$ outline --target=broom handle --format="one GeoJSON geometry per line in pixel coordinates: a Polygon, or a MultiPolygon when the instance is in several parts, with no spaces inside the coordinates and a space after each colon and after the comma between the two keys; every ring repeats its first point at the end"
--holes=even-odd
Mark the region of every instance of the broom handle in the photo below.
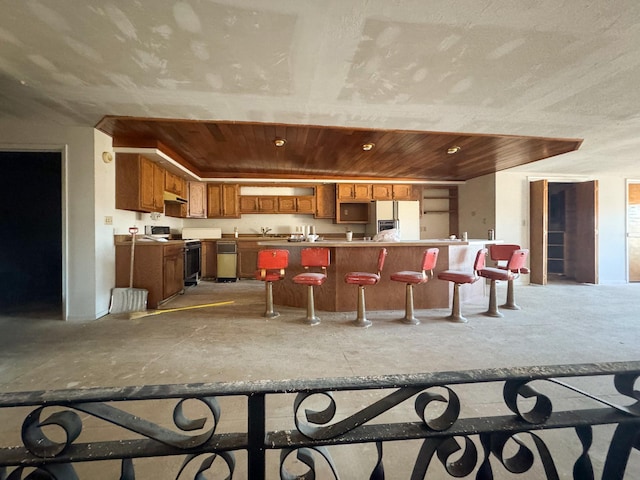
{"type": "Polygon", "coordinates": [[[138,233],[138,228],[136,227],[130,227],[129,230],[132,236],[131,256],[130,261],[130,277],[129,288],[133,288],[134,263],[135,242],[135,238],[137,231],[138,233]]]}

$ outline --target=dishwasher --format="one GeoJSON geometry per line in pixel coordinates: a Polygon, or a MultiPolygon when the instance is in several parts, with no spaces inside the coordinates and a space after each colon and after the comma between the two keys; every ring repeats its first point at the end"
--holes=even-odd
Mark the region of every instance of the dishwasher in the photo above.
{"type": "Polygon", "coordinates": [[[217,282],[235,282],[237,278],[237,243],[234,241],[216,241],[217,249],[217,274],[216,272],[217,282]]]}

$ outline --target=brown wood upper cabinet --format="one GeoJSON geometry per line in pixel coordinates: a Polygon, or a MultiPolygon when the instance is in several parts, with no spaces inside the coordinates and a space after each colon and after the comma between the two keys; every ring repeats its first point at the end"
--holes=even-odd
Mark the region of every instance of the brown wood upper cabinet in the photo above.
{"type": "Polygon", "coordinates": [[[240,197],[240,213],[246,214],[257,213],[270,213],[275,214],[290,213],[311,214],[315,214],[315,197],[310,195],[300,196],[266,196],[244,195],[240,197]]]}
{"type": "Polygon", "coordinates": [[[310,214],[315,214],[315,200],[314,196],[280,196],[278,199],[278,213],[287,213],[310,214]]]}
{"type": "Polygon", "coordinates": [[[184,179],[168,171],[165,171],[164,190],[175,194],[180,197],[184,198],[186,195],[186,183],[184,179]]]}
{"type": "Polygon", "coordinates": [[[209,183],[207,186],[207,218],[240,218],[239,197],[239,185],[235,184],[227,184],[209,183]]]}
{"type": "Polygon", "coordinates": [[[277,196],[266,196],[242,195],[239,200],[240,208],[240,213],[244,214],[261,213],[277,213],[277,196]]]}
{"type": "Polygon", "coordinates": [[[315,212],[314,217],[319,218],[334,219],[336,214],[336,191],[335,184],[320,184],[315,186],[315,212]]]}
{"type": "Polygon", "coordinates": [[[414,194],[412,185],[408,184],[337,184],[337,197],[338,201],[351,200],[359,201],[382,200],[409,200],[418,198],[414,194]]]}
{"type": "Polygon", "coordinates": [[[372,200],[394,200],[393,191],[393,185],[389,184],[372,184],[372,200]]]}
{"type": "Polygon", "coordinates": [[[392,184],[392,196],[393,200],[416,200],[420,198],[419,193],[414,193],[414,189],[412,185],[408,184],[392,184]]]}
{"type": "Polygon", "coordinates": [[[127,154],[117,153],[116,158],[116,208],[120,209],[147,212],[164,212],[163,194],[165,182],[165,170],[154,162],[142,156],[135,154],[127,154]]]}
{"type": "Polygon", "coordinates": [[[340,183],[342,184],[337,184],[337,195],[338,199],[353,200],[360,200],[367,201],[372,199],[372,186],[369,184],[344,184],[340,183]]]}
{"type": "Polygon", "coordinates": [[[188,218],[207,218],[207,197],[206,184],[201,182],[188,182],[188,218]]]}

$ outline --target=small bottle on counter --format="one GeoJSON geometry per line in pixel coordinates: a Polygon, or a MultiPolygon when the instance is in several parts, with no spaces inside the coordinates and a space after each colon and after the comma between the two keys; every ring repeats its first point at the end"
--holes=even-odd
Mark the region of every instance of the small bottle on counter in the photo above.
{"type": "Polygon", "coordinates": [[[493,229],[489,229],[488,232],[488,240],[495,240],[495,230],[493,229]]]}
{"type": "Polygon", "coordinates": [[[239,234],[238,233],[238,227],[234,227],[234,237],[237,238],[238,238],[239,234]]]}

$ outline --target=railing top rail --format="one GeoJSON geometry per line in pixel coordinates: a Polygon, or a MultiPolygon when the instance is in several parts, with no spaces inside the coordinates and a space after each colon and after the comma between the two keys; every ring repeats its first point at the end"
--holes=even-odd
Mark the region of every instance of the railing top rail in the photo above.
{"type": "Polygon", "coordinates": [[[0,393],[0,408],[23,406],[72,403],[159,399],[188,397],[195,398],[213,396],[222,396],[272,394],[308,392],[358,390],[411,387],[427,388],[432,386],[520,380],[528,381],[537,379],[620,374],[633,374],[640,375],[640,361],[616,362],[514,367],[391,375],[303,379],[224,382],[87,388],[0,393]]]}

